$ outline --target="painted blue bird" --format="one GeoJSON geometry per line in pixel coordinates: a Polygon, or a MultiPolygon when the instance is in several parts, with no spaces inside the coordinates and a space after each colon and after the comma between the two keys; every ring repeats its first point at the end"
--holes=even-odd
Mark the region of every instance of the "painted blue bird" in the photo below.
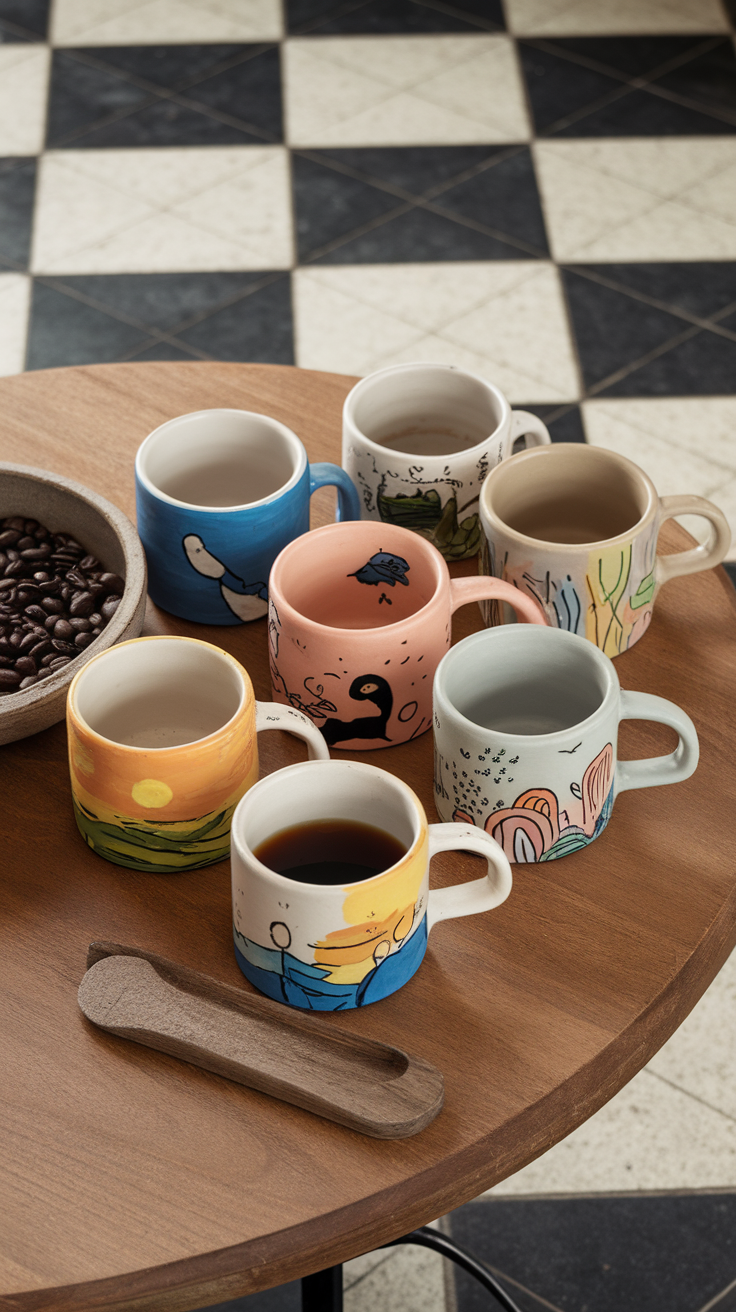
{"type": "Polygon", "coordinates": [[[407,587],[409,582],[405,576],[410,567],[407,561],[401,557],[390,553],[379,551],[373,555],[363,567],[347,577],[354,577],[361,583],[373,585],[381,584],[389,584],[392,588],[397,581],[407,587]]]}

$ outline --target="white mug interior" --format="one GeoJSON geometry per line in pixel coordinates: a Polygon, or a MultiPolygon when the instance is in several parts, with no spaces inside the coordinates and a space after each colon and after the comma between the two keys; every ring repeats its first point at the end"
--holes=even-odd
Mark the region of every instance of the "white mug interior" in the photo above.
{"type": "Polygon", "coordinates": [[[303,883],[280,875],[258,861],[252,850],[286,828],[322,820],[345,820],[373,826],[393,835],[409,852],[420,837],[423,826],[416,799],[409,788],[394,776],[362,762],[312,761],[280,770],[260,780],[240,801],[233,817],[231,839],[241,858],[270,878],[315,894],[324,894],[325,886],[303,883]]]}
{"type": "Polygon", "coordinates": [[[218,649],[205,643],[174,638],[141,639],[115,646],[89,662],[82,670],[72,690],[74,710],[92,732],[118,745],[148,750],[165,749],[199,741],[224,728],[240,710],[246,693],[245,682],[235,662],[218,649]]]}
{"type": "Polygon", "coordinates": [[[533,626],[510,626],[486,630],[459,643],[447,654],[437,671],[436,683],[453,710],[478,728],[516,737],[552,735],[581,725],[600,710],[617,685],[608,658],[583,639],[565,631],[533,626]]]}
{"type": "Polygon", "coordinates": [[[302,443],[289,428],[268,416],[244,411],[225,409],[196,412],[167,421],[147,437],[138,451],[136,469],[139,478],[152,494],[178,505],[193,506],[204,510],[237,509],[262,503],[284,492],[298,481],[306,466],[306,454],[302,443]]]}
{"type": "Polygon", "coordinates": [[[451,366],[432,364],[410,364],[386,369],[369,376],[356,385],[346,403],[346,419],[360,435],[378,446],[404,454],[437,457],[467,451],[489,440],[508,416],[508,404],[499,392],[479,376],[451,366]]]}

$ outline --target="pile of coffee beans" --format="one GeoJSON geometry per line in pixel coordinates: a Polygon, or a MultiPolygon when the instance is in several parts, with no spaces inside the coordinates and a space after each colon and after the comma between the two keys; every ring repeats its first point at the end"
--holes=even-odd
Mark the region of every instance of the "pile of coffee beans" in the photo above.
{"type": "Polygon", "coordinates": [[[125,581],[107,570],[68,533],[53,533],[36,520],[13,515],[0,521],[0,693],[9,693],[32,686],[66,666],[98,637],[117,609],[122,597],[125,581]]]}

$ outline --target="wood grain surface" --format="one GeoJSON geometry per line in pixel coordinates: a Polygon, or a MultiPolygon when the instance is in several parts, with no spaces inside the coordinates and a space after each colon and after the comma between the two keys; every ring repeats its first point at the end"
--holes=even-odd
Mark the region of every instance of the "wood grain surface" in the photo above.
{"type": "MultiPolygon", "coordinates": [[[[728,578],[718,570],[673,581],[660,592],[651,628],[639,644],[615,662],[623,686],[668,696],[691,714],[701,738],[701,764],[684,784],[622,794],[605,833],[584,851],[541,866],[516,866],[514,890],[502,908],[435,927],[423,965],[408,984],[383,1002],[334,1018],[341,1028],[411,1051],[439,1068],[445,1079],[445,1107],[428,1128],[410,1140],[377,1141],[95,1028],[81,1017],[76,1000],[91,939],[133,943],[248,992],[233,957],[228,863],[178,875],[145,875],[110,865],[86,848],[73,823],[63,724],[0,750],[0,781],[6,830],[0,862],[1,994],[0,1308],[59,1310],[131,1308],[183,1312],[296,1278],[377,1246],[471,1198],[545,1151],[608,1100],[674,1031],[714,976],[736,941],[736,774],[733,764],[736,693],[736,606],[728,578]]],[[[219,405],[264,411],[293,427],[315,460],[339,459],[341,405],[352,379],[279,367],[208,363],[148,363],[30,373],[0,381],[0,459],[46,467],[77,478],[134,516],[133,454],[150,429],[176,414],[219,405]]],[[[149,609],[144,633],[188,633],[220,643],[247,666],[259,698],[269,697],[265,620],[238,628],[206,629],[149,609]]],[[[364,758],[412,782],[433,821],[431,734],[411,743],[364,754],[364,758]]],[[[675,735],[663,726],[625,722],[618,743],[622,758],[670,751],[675,735]]],[[[263,773],[301,758],[303,748],[290,736],[270,732],[260,738],[263,773]]],[[[433,861],[435,883],[477,876],[478,858],[456,854],[433,861]]],[[[481,626],[474,604],[455,616],[455,640],[481,626]]],[[[671,524],[663,530],[663,549],[688,545],[684,531],[671,524]]],[[[329,491],[314,498],[316,524],[330,516],[329,491]]]]}
{"type": "Polygon", "coordinates": [[[380,1138],[405,1138],[425,1128],[441,1109],[444,1094],[442,1077],[435,1067],[394,1047],[340,1029],[319,1017],[240,988],[235,988],[152,953],[116,944],[92,943],[87,958],[87,971],[78,990],[78,1004],[88,1020],[105,1030],[169,1054],[365,1134],[380,1138]]]}

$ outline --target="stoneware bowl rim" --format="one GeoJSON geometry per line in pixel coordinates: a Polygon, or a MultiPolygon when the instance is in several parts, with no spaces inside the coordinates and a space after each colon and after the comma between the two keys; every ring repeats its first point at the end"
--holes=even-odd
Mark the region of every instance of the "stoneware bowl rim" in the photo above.
{"type": "MultiPolygon", "coordinates": [[[[121,640],[138,636],[142,629],[145,610],[147,577],[145,555],[135,528],[124,512],[98,493],[78,482],[49,470],[8,462],[0,462],[0,484],[7,473],[56,488],[70,497],[84,502],[108,523],[119,542],[124,561],[125,587],[123,598],[112,618],[97,639],[66,667],[29,688],[0,696],[0,744],[20,740],[64,720],[67,690],[74,676],[86,661],[121,640]]],[[[75,533],[74,525],[57,530],[75,533]]],[[[32,505],[27,512],[28,518],[36,517],[32,505]]]]}

